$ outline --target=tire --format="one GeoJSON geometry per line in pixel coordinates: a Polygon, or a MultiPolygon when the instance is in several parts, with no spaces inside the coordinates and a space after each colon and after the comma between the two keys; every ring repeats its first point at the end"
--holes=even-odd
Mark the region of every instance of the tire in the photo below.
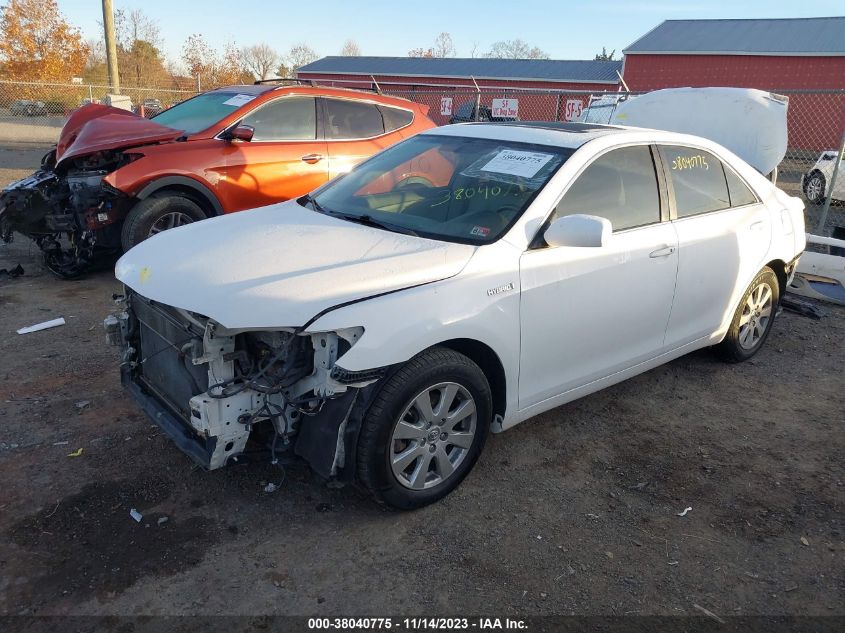
{"type": "Polygon", "coordinates": [[[357,472],[359,483],[379,502],[404,510],[422,507],[443,498],[458,486],[475,464],[485,443],[492,419],[492,397],[489,384],[482,370],[466,356],[446,348],[434,347],[415,356],[390,377],[379,391],[364,418],[357,449],[357,472]],[[458,416],[449,422],[448,417],[438,419],[445,398],[449,399],[449,410],[458,416]],[[426,409],[424,395],[428,395],[428,416],[420,412],[426,409]],[[474,405],[474,413],[467,413],[471,410],[470,400],[474,405]]]}
{"type": "Polygon", "coordinates": [[[804,193],[807,200],[814,204],[819,204],[823,203],[825,198],[826,180],[824,175],[820,172],[814,171],[806,178],[803,184],[804,193]]]}
{"type": "Polygon", "coordinates": [[[774,322],[779,303],[780,293],[779,282],[774,272],[768,267],[764,267],[757,275],[748,288],[739,303],[726,336],[717,348],[723,358],[730,362],[741,362],[749,359],[755,355],[766,341],[774,322]]]}
{"type": "Polygon", "coordinates": [[[153,195],[137,203],[129,213],[124,222],[121,235],[121,242],[124,252],[158,232],[204,219],[207,217],[199,205],[189,198],[176,194],[153,195]],[[173,222],[168,221],[172,218],[173,222]]]}

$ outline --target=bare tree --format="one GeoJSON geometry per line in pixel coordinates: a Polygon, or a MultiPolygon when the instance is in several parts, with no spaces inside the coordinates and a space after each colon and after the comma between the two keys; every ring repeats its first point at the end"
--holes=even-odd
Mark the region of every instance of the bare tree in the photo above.
{"type": "Polygon", "coordinates": [[[295,73],[302,67],[318,59],[319,55],[305,43],[299,43],[292,47],[289,51],[286,57],[286,65],[291,73],[295,73]]]}
{"type": "Polygon", "coordinates": [[[242,48],[240,54],[242,65],[260,80],[268,79],[279,65],[280,57],[278,53],[266,43],[262,43],[242,48]]]}
{"type": "Polygon", "coordinates": [[[455,57],[456,51],[451,35],[447,32],[441,32],[436,39],[433,46],[428,48],[415,48],[408,51],[408,57],[440,58],[447,57],[455,57]]]}
{"type": "Polygon", "coordinates": [[[613,61],[615,54],[615,49],[608,53],[607,54],[606,47],[603,47],[601,53],[595,55],[595,61],[613,61]]]}
{"type": "Polygon", "coordinates": [[[158,22],[148,16],[140,9],[134,9],[130,11],[119,9],[115,11],[115,27],[118,44],[125,50],[130,50],[136,41],[141,40],[147,42],[157,49],[161,48],[163,44],[158,22]]]}
{"type": "Polygon", "coordinates": [[[515,59],[549,59],[549,54],[537,47],[533,47],[521,39],[499,41],[493,44],[489,52],[484,56],[490,58],[515,59]]]}
{"type": "Polygon", "coordinates": [[[455,57],[456,51],[451,35],[447,32],[441,32],[436,39],[432,48],[433,56],[441,58],[450,57],[455,57]]]}
{"type": "Polygon", "coordinates": [[[356,41],[352,39],[347,39],[344,44],[339,55],[344,56],[360,56],[361,52],[360,48],[356,41]]]}

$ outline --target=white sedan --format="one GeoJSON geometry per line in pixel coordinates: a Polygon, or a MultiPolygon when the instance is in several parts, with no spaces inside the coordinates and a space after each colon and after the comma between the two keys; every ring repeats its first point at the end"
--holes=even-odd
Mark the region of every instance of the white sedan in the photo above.
{"type": "Polygon", "coordinates": [[[105,320],[111,341],[122,345],[122,381],[149,415],[199,464],[210,469],[264,455],[276,462],[304,458],[320,475],[343,482],[357,481],[380,501],[402,508],[420,507],[445,496],[460,483],[477,461],[489,431],[504,431],[526,419],[703,347],[714,346],[731,362],[753,357],[768,337],[781,297],[805,244],[802,202],[785,194],[729,151],[702,138],[658,131],[595,125],[516,123],[448,125],[416,136],[376,155],[342,177],[301,198],[168,231],[138,245],[119,260],[115,272],[127,289],[125,311],[105,320]]]}

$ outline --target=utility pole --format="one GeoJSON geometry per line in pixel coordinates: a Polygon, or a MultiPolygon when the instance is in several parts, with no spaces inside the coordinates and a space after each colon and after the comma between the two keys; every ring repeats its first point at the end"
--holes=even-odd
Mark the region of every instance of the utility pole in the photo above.
{"type": "Polygon", "coordinates": [[[112,0],[102,0],[103,21],[106,49],[109,83],[114,94],[120,94],[120,88],[117,58],[116,41],[114,21],[112,0]]]}

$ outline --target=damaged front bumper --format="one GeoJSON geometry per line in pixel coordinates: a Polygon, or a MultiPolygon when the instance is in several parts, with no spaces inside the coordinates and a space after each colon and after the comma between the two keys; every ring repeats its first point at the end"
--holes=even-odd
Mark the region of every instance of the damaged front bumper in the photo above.
{"type": "Polygon", "coordinates": [[[54,152],[50,152],[42,160],[42,167],[31,175],[7,186],[0,194],[0,240],[11,242],[15,232],[34,240],[44,253],[46,266],[58,276],[70,278],[107,263],[112,265],[114,255],[120,252],[120,225],[128,210],[130,203],[128,198],[105,183],[104,178],[121,159],[109,156],[102,165],[96,163],[75,165],[59,173],[54,167],[54,152]]]}
{"type": "Polygon", "coordinates": [[[344,373],[334,362],[360,333],[357,328],[340,333],[266,332],[232,332],[201,316],[158,304],[132,292],[127,295],[125,311],[104,321],[108,341],[122,348],[121,382],[148,415],[187,456],[208,471],[231,463],[264,459],[279,460],[304,459],[320,476],[344,482],[353,480],[358,433],[376,386],[386,372],[378,370],[359,375],[344,373]]]}

